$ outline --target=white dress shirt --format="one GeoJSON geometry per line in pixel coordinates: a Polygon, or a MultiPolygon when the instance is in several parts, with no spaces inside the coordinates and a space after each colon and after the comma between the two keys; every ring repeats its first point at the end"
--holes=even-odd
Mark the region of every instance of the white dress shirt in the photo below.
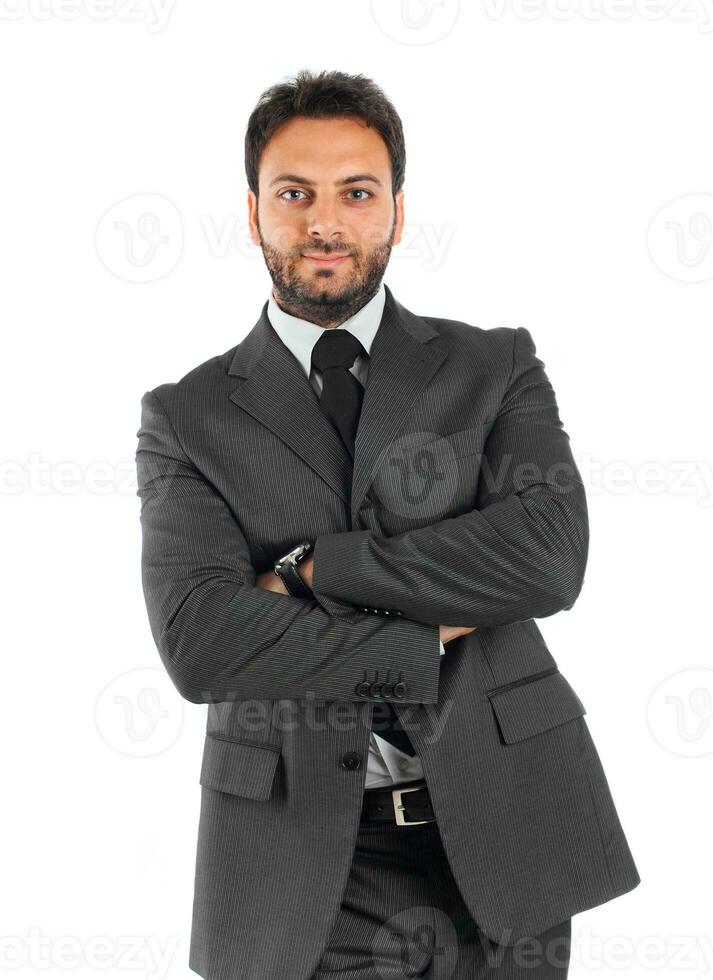
{"type": "MultiPolygon", "coordinates": [[[[312,349],[325,329],[346,329],[359,340],[368,356],[359,355],[350,371],[365,388],[367,379],[370,349],[382,318],[385,301],[385,290],[383,282],[375,296],[358,311],[335,328],[325,328],[287,313],[278,306],[272,290],[269,297],[267,314],[272,327],[300,364],[317,394],[321,394],[322,386],[321,373],[312,367],[312,349]]],[[[369,752],[365,788],[391,785],[421,778],[423,773],[419,757],[405,754],[395,746],[372,731],[370,737],[369,752]]],[[[439,641],[441,656],[445,653],[443,643],[439,641]]]]}

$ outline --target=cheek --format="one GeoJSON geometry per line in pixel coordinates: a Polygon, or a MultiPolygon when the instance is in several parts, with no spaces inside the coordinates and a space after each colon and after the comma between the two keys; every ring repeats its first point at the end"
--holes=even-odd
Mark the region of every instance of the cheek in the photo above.
{"type": "Polygon", "coordinates": [[[284,209],[272,204],[260,205],[259,214],[260,232],[265,245],[283,254],[298,252],[301,245],[308,237],[306,232],[304,215],[300,215],[297,210],[284,209]]]}
{"type": "Polygon", "coordinates": [[[297,257],[300,247],[305,240],[305,234],[292,218],[289,219],[282,215],[279,222],[270,222],[269,231],[263,228],[263,239],[272,248],[286,257],[297,257]]]}
{"type": "Polygon", "coordinates": [[[388,241],[391,227],[385,216],[372,214],[361,216],[361,220],[354,223],[354,243],[362,253],[369,253],[383,247],[388,241]]]}

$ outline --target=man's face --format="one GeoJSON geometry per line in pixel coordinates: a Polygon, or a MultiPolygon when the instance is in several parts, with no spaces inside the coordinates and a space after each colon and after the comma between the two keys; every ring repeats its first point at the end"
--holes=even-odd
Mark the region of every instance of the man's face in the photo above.
{"type": "Polygon", "coordinates": [[[359,310],[377,292],[389,260],[392,246],[400,242],[403,223],[403,190],[393,197],[390,158],[384,141],[374,129],[355,118],[314,119],[297,117],[284,124],[266,145],[259,167],[259,197],[248,191],[250,231],[253,244],[260,245],[273,282],[275,298],[285,311],[323,326],[336,326],[359,310]]]}

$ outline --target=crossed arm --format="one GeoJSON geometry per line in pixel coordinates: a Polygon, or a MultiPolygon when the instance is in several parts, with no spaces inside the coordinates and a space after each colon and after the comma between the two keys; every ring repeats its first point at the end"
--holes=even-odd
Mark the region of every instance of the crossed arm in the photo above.
{"type": "Polygon", "coordinates": [[[400,678],[408,685],[407,703],[437,703],[440,662],[439,624],[463,624],[480,628],[549,615],[572,606],[581,588],[587,556],[588,528],[584,489],[560,421],[554,394],[527,329],[514,330],[512,372],[484,451],[475,510],[386,539],[365,531],[319,535],[315,542],[312,586],[316,599],[297,599],[259,587],[245,538],[228,504],[186,455],[162,403],[164,386],[144,394],[136,460],[142,524],[142,582],[152,633],[165,667],[182,696],[196,703],[252,698],[352,700],[358,683],[374,676],[400,678]],[[404,616],[387,620],[351,608],[362,605],[398,608],[404,616]]]}
{"type": "Polygon", "coordinates": [[[484,448],[475,510],[391,537],[376,537],[369,531],[329,533],[318,536],[314,544],[312,586],[315,595],[362,605],[397,608],[406,616],[429,624],[458,623],[490,628],[535,617],[542,618],[572,607],[581,589],[588,556],[589,529],[585,489],[571,452],[569,438],[560,421],[555,395],[528,329],[521,327],[514,331],[513,364],[508,386],[484,448]]]}
{"type": "MultiPolygon", "coordinates": [[[[282,579],[271,569],[257,576],[256,584],[260,587],[286,595],[290,594],[287,590],[282,579]]],[[[446,626],[442,625],[439,629],[439,640],[440,654],[445,655],[444,643],[473,631],[478,627],[468,627],[446,626]]],[[[299,564],[297,571],[301,578],[308,588],[312,589],[313,567],[313,554],[311,554],[299,564]]]]}

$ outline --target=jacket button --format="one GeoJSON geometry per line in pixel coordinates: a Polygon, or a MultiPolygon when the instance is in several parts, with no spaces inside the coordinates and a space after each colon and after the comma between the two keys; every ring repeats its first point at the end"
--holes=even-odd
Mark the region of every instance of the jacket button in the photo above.
{"type": "Polygon", "coordinates": [[[382,696],[382,683],[375,681],[369,685],[369,692],[372,697],[378,697],[382,696]]]}
{"type": "Polygon", "coordinates": [[[368,697],[370,693],[371,684],[367,681],[362,681],[356,686],[355,690],[357,695],[361,697],[368,697]]]}
{"type": "Polygon", "coordinates": [[[362,766],[362,758],[361,754],[354,752],[346,752],[341,759],[341,766],[345,769],[352,771],[357,770],[362,766]]]}
{"type": "Polygon", "coordinates": [[[399,681],[394,685],[393,692],[393,696],[398,699],[401,699],[405,697],[407,692],[407,686],[403,681],[399,681]]]}
{"type": "Polygon", "coordinates": [[[393,685],[389,683],[384,683],[382,686],[382,696],[387,699],[393,695],[393,685]]]}

